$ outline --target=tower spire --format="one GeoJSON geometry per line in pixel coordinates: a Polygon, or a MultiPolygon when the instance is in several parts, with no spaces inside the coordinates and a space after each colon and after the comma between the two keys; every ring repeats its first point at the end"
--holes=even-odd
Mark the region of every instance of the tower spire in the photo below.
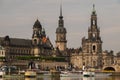
{"type": "MultiPolygon", "coordinates": [[[[59,1],[61,1],[60,6],[59,10],[60,8],[60,13],[59,11],[60,14],[58,24],[58,26],[56,30],[56,48],[57,46],[60,51],[61,51],[65,51],[67,47],[66,32],[67,34],[66,28],[64,26],[64,22],[62,12],[62,0],[59,1]]],[[[62,53],[62,55],[65,55],[63,52],[62,53]]]]}
{"type": "Polygon", "coordinates": [[[60,5],[60,16],[62,16],[62,2],[60,5]]]}
{"type": "Polygon", "coordinates": [[[95,6],[95,4],[93,4],[93,13],[96,13],[95,6]]]}
{"type": "Polygon", "coordinates": [[[93,4],[93,11],[95,11],[95,4],[93,4]]]}
{"type": "Polygon", "coordinates": [[[60,17],[58,18],[63,18],[62,13],[62,0],[61,0],[60,9],[60,17]]]}

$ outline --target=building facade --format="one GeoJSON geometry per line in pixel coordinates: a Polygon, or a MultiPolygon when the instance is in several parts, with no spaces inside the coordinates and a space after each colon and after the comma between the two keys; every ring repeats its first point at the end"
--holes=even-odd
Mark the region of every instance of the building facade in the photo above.
{"type": "Polygon", "coordinates": [[[46,35],[45,29],[42,26],[39,20],[37,19],[35,22],[33,26],[33,31],[32,38],[30,39],[26,39],[12,38],[8,36],[2,37],[0,37],[0,60],[2,60],[0,63],[0,64],[4,64],[4,62],[6,62],[11,63],[8,61],[14,61],[12,64],[13,65],[19,65],[26,66],[29,61],[30,60],[22,61],[15,61],[18,56],[19,57],[30,56],[36,57],[45,56],[54,57],[58,56],[59,57],[63,57],[61,58],[62,60],[64,56],[66,60],[67,61],[59,62],[55,62],[54,60],[54,63],[50,61],[51,62],[37,60],[36,62],[40,65],[44,67],[49,67],[50,65],[50,68],[58,66],[60,67],[63,66],[67,66],[71,65],[76,68],[80,69],[84,66],[87,68],[102,68],[106,66],[110,66],[119,65],[120,67],[120,52],[117,57],[113,55],[113,51],[107,52],[109,51],[103,51],[102,46],[102,42],[103,44],[100,34],[100,29],[97,24],[97,14],[95,9],[95,5],[93,5],[93,9],[90,20],[90,26],[88,29],[88,36],[87,38],[83,37],[82,40],[82,47],[81,47],[78,49],[68,49],[67,46],[67,41],[66,37],[67,31],[65,27],[64,26],[64,22],[62,14],[62,5],[60,8],[60,14],[58,24],[58,26],[56,30],[56,38],[55,45],[56,43],[55,49],[53,46],[50,40],[49,39],[46,35]]]}
{"type": "Polygon", "coordinates": [[[53,47],[52,43],[51,42],[47,36],[46,38],[46,36],[44,28],[43,29],[39,21],[40,20],[36,20],[33,26],[33,30],[32,39],[26,39],[12,38],[8,37],[10,36],[0,37],[0,57],[5,57],[5,59],[9,61],[11,59],[15,59],[18,55],[18,57],[21,56],[47,56],[45,55],[49,56],[52,55],[53,47]]]}
{"type": "Polygon", "coordinates": [[[33,27],[33,33],[31,39],[27,39],[13,38],[9,37],[8,35],[4,37],[0,37],[0,66],[5,65],[13,65],[17,66],[22,69],[24,68],[26,69],[28,64],[31,60],[38,64],[39,68],[44,70],[45,68],[49,68],[49,69],[53,68],[57,68],[59,67],[63,68],[67,66],[68,66],[68,62],[65,60],[59,60],[65,58],[60,56],[64,55],[64,52],[62,55],[61,53],[66,51],[67,46],[66,33],[66,28],[64,28],[64,22],[62,14],[62,5],[60,9],[60,14],[59,18],[58,27],[56,30],[56,43],[57,47],[54,48],[50,40],[46,35],[45,29],[43,28],[39,20],[37,19],[34,24],[33,27]],[[32,58],[30,59],[24,59],[26,58],[32,58]],[[51,60],[47,60],[48,57],[51,60]],[[32,59],[33,57],[37,59],[32,59]],[[53,61],[52,63],[53,59],[55,59],[54,62],[53,61]],[[57,59],[55,57],[59,57],[57,59]],[[18,59],[21,58],[23,59],[18,59]],[[45,59],[40,59],[43,58],[45,59]],[[58,62],[56,61],[57,60],[58,60],[58,62]]]}
{"type": "Polygon", "coordinates": [[[95,9],[95,5],[93,5],[93,9],[90,20],[91,23],[89,28],[88,29],[88,38],[83,37],[82,40],[82,51],[78,53],[73,53],[71,56],[71,63],[74,67],[78,67],[78,68],[82,69],[83,65],[84,66],[87,68],[101,68],[106,65],[110,65],[114,64],[114,57],[113,52],[103,51],[102,48],[102,41],[100,35],[100,29],[97,24],[97,15],[95,9]]]}

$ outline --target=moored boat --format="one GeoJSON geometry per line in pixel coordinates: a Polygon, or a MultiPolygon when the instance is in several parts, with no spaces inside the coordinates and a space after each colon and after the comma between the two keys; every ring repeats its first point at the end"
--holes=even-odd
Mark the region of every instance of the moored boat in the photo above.
{"type": "Polygon", "coordinates": [[[26,70],[25,73],[25,77],[36,77],[37,75],[37,73],[33,70],[26,70]]]}
{"type": "Polygon", "coordinates": [[[85,71],[83,71],[83,76],[86,77],[94,77],[95,76],[95,72],[85,71]]]}
{"type": "Polygon", "coordinates": [[[34,62],[32,61],[28,63],[28,68],[25,72],[24,76],[27,77],[36,77],[37,75],[37,69],[34,62]]]}
{"type": "Polygon", "coordinates": [[[84,65],[83,68],[83,77],[94,77],[95,76],[95,72],[87,70],[87,68],[86,70],[84,65]]]}
{"type": "Polygon", "coordinates": [[[83,74],[80,72],[73,72],[67,71],[63,71],[60,73],[60,77],[79,77],[83,74]]]}

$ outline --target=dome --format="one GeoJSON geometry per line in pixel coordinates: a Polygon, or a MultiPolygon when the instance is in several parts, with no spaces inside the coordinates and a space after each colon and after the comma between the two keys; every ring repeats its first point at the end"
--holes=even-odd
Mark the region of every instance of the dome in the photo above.
{"type": "Polygon", "coordinates": [[[6,41],[10,41],[10,39],[8,35],[6,36],[5,36],[4,40],[6,41]]]}
{"type": "Polygon", "coordinates": [[[38,19],[37,19],[34,24],[33,27],[34,28],[41,28],[42,30],[42,27],[38,19]]]}
{"type": "Polygon", "coordinates": [[[56,33],[66,33],[66,29],[63,27],[59,27],[56,29],[56,33]]]}

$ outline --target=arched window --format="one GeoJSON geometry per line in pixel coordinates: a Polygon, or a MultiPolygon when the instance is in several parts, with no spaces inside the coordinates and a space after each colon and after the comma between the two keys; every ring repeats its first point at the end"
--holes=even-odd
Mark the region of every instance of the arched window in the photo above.
{"type": "Polygon", "coordinates": [[[3,50],[2,52],[2,56],[4,54],[3,50]]]}
{"type": "Polygon", "coordinates": [[[93,45],[93,51],[95,52],[96,47],[97,46],[93,45]]]}
{"type": "Polygon", "coordinates": [[[37,40],[35,38],[34,40],[34,44],[37,44],[37,40]]]}

